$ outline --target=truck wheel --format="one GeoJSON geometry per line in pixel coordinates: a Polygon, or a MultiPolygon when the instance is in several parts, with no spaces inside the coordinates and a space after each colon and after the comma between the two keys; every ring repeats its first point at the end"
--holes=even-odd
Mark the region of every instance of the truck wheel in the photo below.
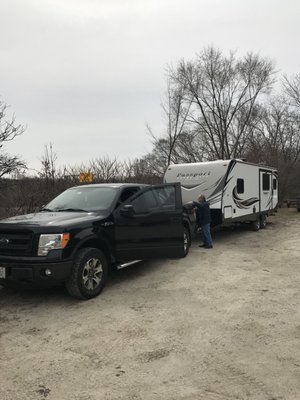
{"type": "Polygon", "coordinates": [[[183,240],[184,244],[183,251],[183,257],[186,257],[189,251],[190,246],[191,242],[190,234],[188,229],[185,227],[184,226],[183,240]]]}
{"type": "Polygon", "coordinates": [[[107,261],[105,256],[100,250],[93,248],[83,248],[78,253],[74,261],[71,273],[71,275],[66,283],[66,287],[70,295],[79,299],[90,299],[100,294],[106,282],[108,269],[107,261]]]}
{"type": "Polygon", "coordinates": [[[259,218],[257,219],[256,220],[252,222],[252,228],[254,231],[258,231],[260,228],[260,220],[259,218]]]}
{"type": "Polygon", "coordinates": [[[262,229],[266,228],[267,222],[267,217],[264,213],[262,216],[261,214],[260,221],[260,229],[262,229]]]}

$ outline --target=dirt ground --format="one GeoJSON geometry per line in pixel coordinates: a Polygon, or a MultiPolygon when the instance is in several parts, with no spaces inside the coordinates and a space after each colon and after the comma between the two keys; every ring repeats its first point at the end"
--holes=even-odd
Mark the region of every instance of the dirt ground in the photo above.
{"type": "Polygon", "coordinates": [[[222,230],[213,232],[214,249],[206,250],[198,247],[199,241],[194,241],[187,259],[143,262],[114,273],[101,295],[93,300],[82,302],[71,299],[61,288],[40,292],[17,292],[0,288],[0,400],[7,400],[134,400],[198,400],[300,400],[300,213],[293,209],[282,209],[270,219],[266,229],[255,232],[248,229],[222,230]]]}

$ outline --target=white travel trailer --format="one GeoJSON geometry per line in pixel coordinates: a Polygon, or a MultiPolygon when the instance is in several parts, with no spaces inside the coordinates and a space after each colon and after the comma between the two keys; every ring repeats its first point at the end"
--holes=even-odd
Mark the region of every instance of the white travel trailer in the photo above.
{"type": "Polygon", "coordinates": [[[266,227],[267,218],[278,206],[278,174],[275,168],[252,164],[238,159],[220,160],[210,162],[206,162],[179,164],[170,165],[167,169],[164,178],[165,183],[177,182],[181,182],[182,192],[182,198],[184,204],[197,199],[200,194],[204,194],[210,205],[213,226],[229,224],[240,222],[251,222],[255,230],[266,227]]]}

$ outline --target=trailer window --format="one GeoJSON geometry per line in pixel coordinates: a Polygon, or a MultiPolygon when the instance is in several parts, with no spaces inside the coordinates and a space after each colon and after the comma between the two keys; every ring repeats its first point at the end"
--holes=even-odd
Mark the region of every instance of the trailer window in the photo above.
{"type": "Polygon", "coordinates": [[[237,179],[237,193],[240,194],[244,193],[244,179],[239,179],[241,178],[237,179]]]}
{"type": "Polygon", "coordinates": [[[273,179],[273,190],[276,190],[277,188],[277,179],[273,179]]]}
{"type": "Polygon", "coordinates": [[[263,176],[263,190],[266,191],[270,190],[270,175],[266,173],[264,173],[263,176]]]}

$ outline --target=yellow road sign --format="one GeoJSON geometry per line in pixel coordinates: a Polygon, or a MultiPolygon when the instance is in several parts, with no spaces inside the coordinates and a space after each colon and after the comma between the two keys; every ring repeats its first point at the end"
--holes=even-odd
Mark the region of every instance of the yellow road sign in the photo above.
{"type": "Polygon", "coordinates": [[[80,183],[92,183],[93,181],[93,175],[90,173],[80,173],[79,179],[80,181],[80,183]]]}

